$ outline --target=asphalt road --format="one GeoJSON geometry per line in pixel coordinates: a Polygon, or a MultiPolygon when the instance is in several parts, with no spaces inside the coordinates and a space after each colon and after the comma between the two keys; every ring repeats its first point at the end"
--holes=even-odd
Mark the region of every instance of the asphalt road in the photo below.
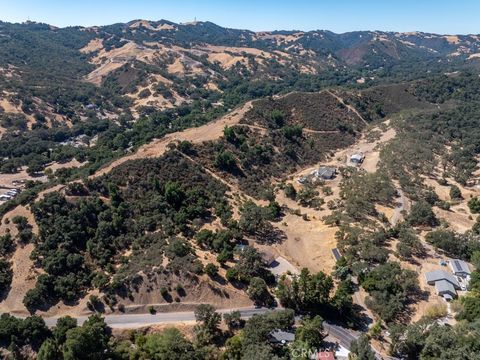
{"type": "MultiPolygon", "coordinates": [[[[142,314],[120,314],[104,315],[105,322],[112,328],[121,329],[134,329],[153,325],[168,324],[172,324],[186,322],[195,322],[194,312],[172,312],[170,313],[142,314]]],[[[339,344],[349,350],[351,345],[352,341],[358,339],[361,333],[344,327],[326,322],[323,322],[324,328],[328,333],[330,337],[338,341],[339,344]]],[[[269,311],[276,311],[283,310],[280,308],[273,309],[248,307],[248,308],[229,309],[217,310],[220,314],[228,313],[236,310],[240,311],[242,318],[247,319],[255,315],[263,314],[269,311]]],[[[52,327],[56,325],[58,317],[45,317],[44,320],[47,326],[52,327]]],[[[75,316],[79,325],[83,324],[88,318],[88,316],[75,316]]],[[[382,358],[377,352],[376,359],[381,360],[382,358]]],[[[395,359],[386,356],[384,359],[395,359]]],[[[297,321],[301,318],[296,318],[297,321]]]]}
{"type": "MultiPolygon", "coordinates": [[[[194,312],[170,312],[168,313],[144,314],[123,314],[103,315],[106,323],[112,328],[125,329],[131,329],[162,324],[171,324],[185,322],[195,321],[194,312]]],[[[216,311],[222,314],[236,310],[240,311],[242,318],[248,319],[249,318],[256,314],[262,314],[270,310],[269,309],[248,307],[250,308],[244,308],[220,310],[216,311]]],[[[44,319],[47,326],[55,326],[58,317],[45,317],[44,319]]],[[[88,316],[75,316],[79,325],[88,319],[88,316]]]]}

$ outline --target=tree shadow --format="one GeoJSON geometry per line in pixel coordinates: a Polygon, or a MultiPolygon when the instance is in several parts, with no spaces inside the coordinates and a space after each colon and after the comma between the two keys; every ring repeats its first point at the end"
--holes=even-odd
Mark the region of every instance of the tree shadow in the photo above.
{"type": "Polygon", "coordinates": [[[4,290],[0,292],[0,302],[4,301],[8,296],[8,295],[11,290],[11,285],[8,285],[4,290]]]}

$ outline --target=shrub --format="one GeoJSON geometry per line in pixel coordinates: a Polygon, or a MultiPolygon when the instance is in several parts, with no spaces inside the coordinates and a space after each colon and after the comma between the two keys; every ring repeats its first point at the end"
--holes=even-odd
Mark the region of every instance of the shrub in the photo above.
{"type": "Polygon", "coordinates": [[[461,191],[458,186],[454,185],[451,185],[450,190],[450,198],[453,200],[462,199],[463,197],[461,191]]]}
{"type": "Polygon", "coordinates": [[[427,318],[434,319],[439,319],[445,317],[448,313],[447,309],[447,305],[443,303],[439,303],[441,304],[433,304],[428,307],[425,311],[425,315],[427,318]]]}
{"type": "Polygon", "coordinates": [[[161,287],[160,290],[160,294],[161,294],[163,298],[167,298],[169,295],[168,289],[165,287],[161,287]]]}
{"type": "Polygon", "coordinates": [[[291,199],[294,200],[296,199],[297,192],[293,185],[289,183],[290,184],[286,184],[284,188],[284,192],[286,197],[291,199]]]}
{"type": "Polygon", "coordinates": [[[472,197],[468,202],[468,206],[470,210],[473,214],[480,213],[480,199],[477,197],[472,197]]]}
{"type": "Polygon", "coordinates": [[[220,151],[216,156],[215,158],[214,165],[218,168],[225,171],[232,171],[236,169],[236,161],[234,156],[231,152],[227,151],[220,151]]]}
{"type": "Polygon", "coordinates": [[[208,263],[205,268],[205,272],[208,276],[213,277],[215,277],[218,273],[218,267],[215,265],[211,263],[208,263]]]}

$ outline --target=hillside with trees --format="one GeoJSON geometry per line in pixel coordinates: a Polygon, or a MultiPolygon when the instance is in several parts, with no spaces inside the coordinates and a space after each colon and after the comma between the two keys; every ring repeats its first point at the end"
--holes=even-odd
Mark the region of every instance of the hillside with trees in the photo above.
{"type": "Polygon", "coordinates": [[[0,353],[0,357],[51,359],[292,359],[302,352],[331,346],[327,326],[337,326],[355,337],[349,348],[354,359],[374,359],[377,354],[408,359],[474,359],[479,356],[480,282],[480,203],[478,162],[480,154],[480,101],[478,65],[479,38],[473,35],[457,36],[363,31],[339,34],[326,31],[292,32],[288,31],[256,32],[224,28],[209,22],[182,23],[136,20],[107,26],[61,28],[30,22],[22,24],[0,23],[0,189],[0,281],[0,353]],[[195,325],[146,329],[119,334],[107,325],[107,317],[182,311],[194,311],[195,325]],[[471,274],[454,289],[456,295],[448,307],[425,278],[425,272],[443,269],[456,258],[471,266],[471,274]],[[245,320],[238,310],[221,314],[217,309],[258,308],[258,314],[245,320]],[[278,332],[295,339],[283,347],[271,337],[278,332]],[[63,315],[90,316],[83,324],[63,315]],[[52,316],[59,319],[54,327],[45,326],[52,316]]]}

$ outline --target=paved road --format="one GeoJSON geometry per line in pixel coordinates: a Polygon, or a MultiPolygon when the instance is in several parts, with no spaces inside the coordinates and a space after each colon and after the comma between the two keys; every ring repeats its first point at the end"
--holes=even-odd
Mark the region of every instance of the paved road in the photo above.
{"type": "MultiPolygon", "coordinates": [[[[168,312],[170,313],[143,314],[122,314],[104,315],[105,322],[112,328],[127,329],[131,329],[160,324],[171,324],[185,322],[195,321],[194,312],[168,312]]],[[[256,314],[262,314],[270,310],[269,309],[248,307],[246,308],[220,310],[216,311],[222,314],[236,310],[240,311],[242,318],[248,319],[249,318],[256,314]]],[[[46,317],[44,319],[47,326],[55,326],[58,317],[46,317]]],[[[76,316],[76,318],[80,326],[89,316],[76,316]]]]}
{"type": "MultiPolygon", "coordinates": [[[[170,313],[158,313],[154,315],[150,314],[120,314],[104,315],[105,322],[112,328],[123,329],[132,329],[161,324],[172,324],[184,322],[195,322],[194,312],[172,312],[170,313]]],[[[324,329],[328,332],[329,336],[335,339],[344,347],[349,351],[352,341],[357,339],[362,333],[326,322],[324,322],[324,329]]],[[[276,311],[283,310],[280,308],[272,309],[248,307],[247,308],[229,309],[217,310],[220,314],[228,313],[236,310],[240,311],[242,318],[247,319],[255,315],[263,314],[269,311],[276,311]]],[[[51,327],[56,325],[58,317],[45,317],[44,320],[47,326],[51,327]]],[[[76,318],[79,325],[88,319],[88,316],[77,316],[76,318]]],[[[375,354],[378,360],[382,359],[381,355],[375,354]]],[[[301,320],[297,316],[296,321],[301,320]]],[[[385,357],[384,359],[394,359],[385,357]]]]}

